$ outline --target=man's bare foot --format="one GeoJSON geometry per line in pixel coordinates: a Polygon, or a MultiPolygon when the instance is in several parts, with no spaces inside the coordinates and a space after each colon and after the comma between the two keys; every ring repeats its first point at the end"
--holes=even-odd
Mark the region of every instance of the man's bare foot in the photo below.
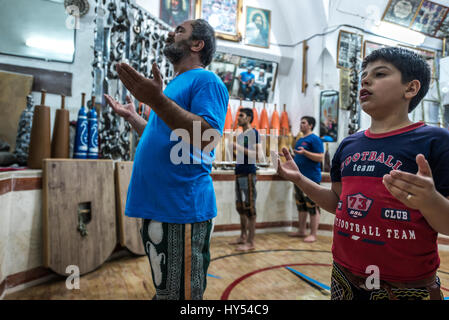
{"type": "Polygon", "coordinates": [[[245,244],[246,240],[240,237],[235,240],[229,243],[230,245],[234,245],[245,244]]]}
{"type": "Polygon", "coordinates": [[[292,232],[287,235],[290,237],[297,237],[301,238],[306,237],[306,234],[304,234],[297,232],[292,232]]]}
{"type": "Polygon", "coordinates": [[[303,241],[307,243],[312,243],[316,241],[317,240],[315,236],[314,235],[310,235],[306,237],[303,241]]]}
{"type": "Polygon", "coordinates": [[[247,251],[254,250],[255,248],[255,246],[251,244],[247,243],[244,244],[236,248],[237,251],[247,251]]]}

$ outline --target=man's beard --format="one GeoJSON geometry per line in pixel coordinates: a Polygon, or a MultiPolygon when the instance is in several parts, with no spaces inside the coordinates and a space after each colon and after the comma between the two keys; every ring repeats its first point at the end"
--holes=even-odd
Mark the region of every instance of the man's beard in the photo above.
{"type": "Polygon", "coordinates": [[[168,44],[164,49],[163,53],[172,64],[176,64],[178,63],[184,58],[188,56],[190,47],[189,46],[189,41],[187,40],[183,40],[177,44],[173,42],[173,43],[168,44]]]}

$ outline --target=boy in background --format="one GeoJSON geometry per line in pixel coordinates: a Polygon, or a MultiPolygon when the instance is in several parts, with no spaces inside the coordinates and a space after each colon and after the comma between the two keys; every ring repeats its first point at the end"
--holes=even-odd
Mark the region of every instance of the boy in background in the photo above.
{"type": "MultiPolygon", "coordinates": [[[[323,161],[324,153],[323,143],[319,137],[313,133],[316,121],[313,117],[307,116],[301,117],[300,130],[303,136],[298,139],[294,147],[295,156],[294,161],[303,174],[312,181],[319,184],[321,181],[321,162],[323,161]]],[[[320,211],[318,206],[300,189],[294,184],[295,192],[296,204],[298,212],[298,231],[288,234],[292,237],[304,237],[304,242],[310,243],[316,241],[318,228],[320,219],[320,211]],[[311,234],[306,237],[306,225],[308,213],[310,216],[310,222],[311,234]]]]}
{"type": "Polygon", "coordinates": [[[259,137],[258,131],[250,126],[253,120],[253,111],[248,108],[241,108],[238,119],[238,126],[243,128],[243,132],[237,137],[237,142],[234,146],[236,154],[237,163],[235,169],[236,181],[235,185],[236,197],[236,208],[240,216],[241,228],[241,235],[231,244],[235,245],[239,245],[235,250],[242,251],[255,250],[254,240],[256,225],[256,198],[257,194],[256,189],[256,159],[263,156],[263,152],[259,137]]]}

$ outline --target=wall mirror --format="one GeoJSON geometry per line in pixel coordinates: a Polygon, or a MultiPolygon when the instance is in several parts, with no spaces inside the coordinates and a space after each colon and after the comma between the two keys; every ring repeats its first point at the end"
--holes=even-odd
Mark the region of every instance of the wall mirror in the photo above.
{"type": "Polygon", "coordinates": [[[3,54],[28,57],[53,61],[72,63],[74,59],[75,47],[75,30],[73,22],[70,20],[75,18],[68,15],[64,6],[64,0],[0,0],[0,53],[3,54]]]}
{"type": "Polygon", "coordinates": [[[338,142],[338,115],[339,93],[338,91],[330,90],[326,90],[321,92],[320,97],[320,138],[327,142],[338,142]]]}
{"type": "Polygon", "coordinates": [[[273,99],[275,85],[278,69],[278,63],[274,62],[227,53],[217,51],[211,64],[208,68],[219,76],[226,86],[229,92],[230,98],[247,100],[272,103],[273,99]],[[252,79],[252,85],[242,83],[247,82],[252,79]]]}

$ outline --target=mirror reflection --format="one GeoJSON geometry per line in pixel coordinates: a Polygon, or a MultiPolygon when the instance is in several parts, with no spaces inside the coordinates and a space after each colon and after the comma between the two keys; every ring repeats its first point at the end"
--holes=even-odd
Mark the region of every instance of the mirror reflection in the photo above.
{"type": "Polygon", "coordinates": [[[278,64],[274,62],[257,59],[221,52],[217,52],[212,63],[208,68],[219,76],[227,87],[231,98],[262,102],[264,101],[271,103],[273,99],[274,87],[278,64]]]}
{"type": "Polygon", "coordinates": [[[0,0],[0,53],[4,54],[29,57],[48,60],[64,62],[73,62],[75,49],[75,31],[68,20],[72,18],[66,12],[63,0],[0,0]]]}

